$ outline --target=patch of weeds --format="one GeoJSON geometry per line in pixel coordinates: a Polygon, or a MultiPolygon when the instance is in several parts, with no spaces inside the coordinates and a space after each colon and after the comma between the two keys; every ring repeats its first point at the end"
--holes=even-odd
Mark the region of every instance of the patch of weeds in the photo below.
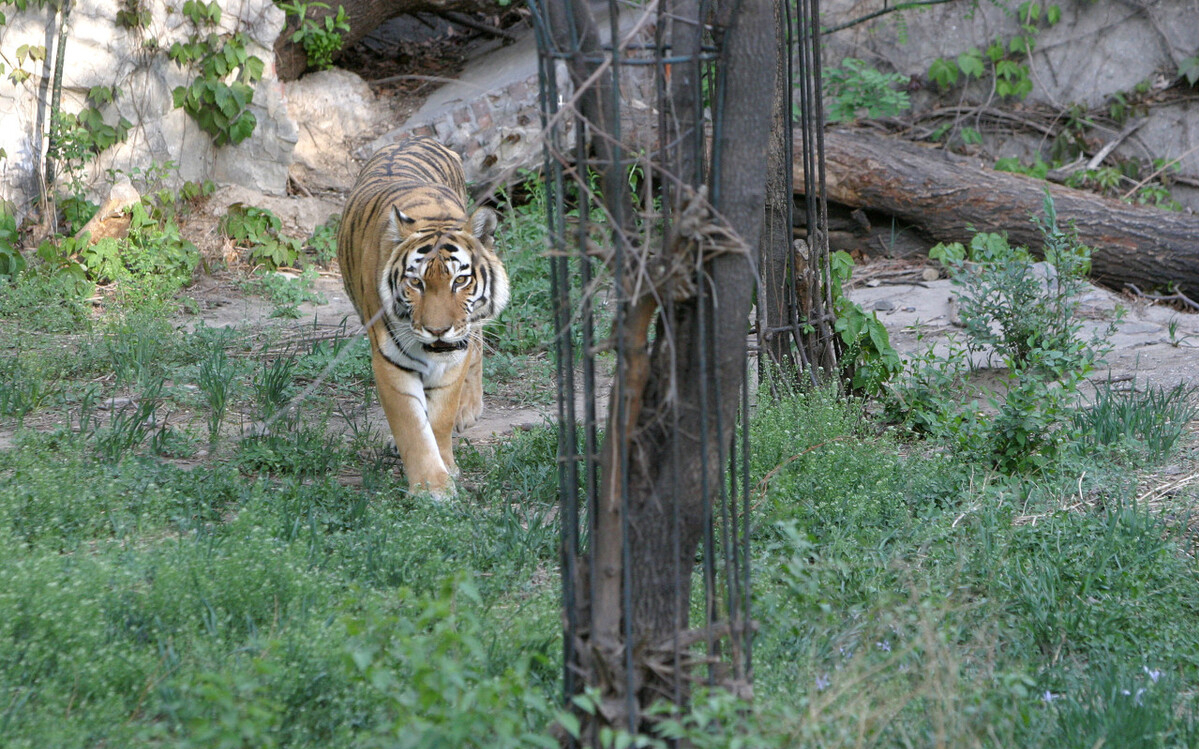
{"type": "Polygon", "coordinates": [[[836,315],[835,328],[845,348],[841,358],[845,378],[853,390],[860,393],[877,394],[883,385],[902,371],[902,362],[897,351],[890,345],[889,334],[875,312],[867,313],[843,292],[843,286],[851,277],[854,263],[850,255],[842,250],[830,255],[830,289],[836,315]]]}
{"type": "Polygon", "coordinates": [[[263,358],[252,380],[255,401],[259,410],[259,417],[263,422],[271,419],[288,403],[294,392],[294,379],[297,360],[296,354],[292,352],[273,358],[263,358]]]}
{"type": "Polygon", "coordinates": [[[867,118],[892,117],[909,108],[910,102],[906,89],[902,88],[908,84],[910,78],[898,73],[882,73],[861,59],[847,58],[841,61],[840,67],[833,67],[826,70],[824,80],[824,94],[832,100],[827,116],[830,122],[842,122],[857,119],[859,111],[865,109],[867,118]]]}
{"type": "Polygon", "coordinates": [[[63,389],[57,374],[47,369],[39,357],[24,355],[19,351],[0,353],[0,416],[16,417],[22,423],[25,416],[60,397],[63,389]]]}
{"type": "Polygon", "coordinates": [[[163,378],[169,358],[170,348],[176,333],[167,321],[151,315],[136,314],[121,317],[110,326],[103,339],[106,352],[119,384],[143,386],[154,380],[163,378]]]}
{"type": "Polygon", "coordinates": [[[1010,473],[1046,468],[1059,458],[1070,437],[1072,407],[1084,378],[1110,350],[1109,337],[1119,318],[1089,338],[1082,337],[1082,323],[1074,316],[1090,265],[1090,248],[1080,243],[1074,230],[1059,227],[1051,196],[1046,192],[1043,217],[1034,219],[1044,239],[1047,263],[1036,264],[1026,248],[1010,246],[1003,235],[978,233],[968,247],[957,243],[936,245],[929,254],[946,265],[960,290],[960,313],[967,332],[964,343],[952,342],[949,356],[938,356],[930,350],[892,390],[891,410],[909,425],[952,440],[961,449],[1010,473]],[[999,357],[1006,371],[1005,391],[989,396],[989,411],[976,402],[955,404],[944,386],[966,380],[972,353],[999,357]]]}
{"type": "Polygon", "coordinates": [[[524,565],[551,561],[554,557],[559,532],[557,528],[558,476],[556,464],[557,446],[557,430],[552,425],[544,424],[528,430],[521,430],[489,449],[481,451],[467,445],[457,446],[457,456],[462,473],[477,479],[479,500],[485,506],[498,511],[493,532],[496,540],[524,565]]]}
{"type": "Polygon", "coordinates": [[[97,451],[102,458],[110,462],[118,462],[124,455],[139,448],[149,436],[157,431],[159,435],[157,445],[161,446],[166,438],[160,434],[163,428],[158,423],[158,410],[162,403],[163,379],[159,378],[145,383],[133,401],[114,410],[108,423],[95,429],[93,435],[97,451]]]}
{"type": "Polygon", "coordinates": [[[1168,457],[1184,434],[1188,424],[1199,415],[1199,406],[1196,402],[1196,387],[1181,383],[1171,388],[1151,386],[1140,392],[1134,388],[1120,389],[1108,383],[1098,389],[1092,403],[1074,413],[1073,420],[1084,445],[1099,447],[1125,447],[1149,464],[1158,463],[1168,457]]]}
{"type": "Polygon", "coordinates": [[[299,427],[292,431],[282,431],[244,438],[238,445],[234,463],[243,473],[281,475],[304,477],[318,477],[336,473],[340,468],[346,457],[339,435],[327,433],[320,429],[307,427],[299,427]]]}
{"type": "Polygon", "coordinates": [[[129,235],[124,239],[104,238],[92,244],[84,242],[83,246],[73,246],[67,238],[63,240],[56,251],[67,256],[77,255],[91,278],[104,282],[115,283],[115,297],[126,310],[164,311],[174,293],[190,282],[199,261],[199,252],[193,244],[183,238],[179,227],[172,215],[143,200],[131,207],[129,235]]]}
{"type": "Polygon", "coordinates": [[[91,305],[84,300],[94,287],[90,283],[68,274],[52,273],[47,268],[30,269],[15,278],[0,278],[0,317],[18,319],[24,330],[61,333],[86,332],[91,326],[91,305]]]}
{"type": "Polygon", "coordinates": [[[336,13],[329,14],[320,19],[308,17],[308,8],[326,10],[331,7],[327,4],[319,1],[305,2],[301,0],[278,3],[278,7],[296,19],[297,28],[291,36],[291,41],[299,45],[304,49],[309,67],[318,70],[327,70],[333,66],[333,57],[342,47],[343,40],[341,33],[350,31],[350,27],[344,6],[338,4],[336,13]]]}
{"type": "Polygon", "coordinates": [[[314,289],[317,274],[314,267],[308,266],[298,276],[279,272],[266,272],[255,275],[240,284],[245,290],[265,296],[274,306],[270,317],[297,319],[301,316],[299,305],[305,303],[326,304],[324,297],[314,289]]]}
{"type": "Polygon", "coordinates": [[[0,278],[9,279],[14,278],[27,268],[27,263],[20,251],[20,233],[16,218],[8,202],[0,200],[0,278]]]}
{"type": "Polygon", "coordinates": [[[142,738],[166,742],[182,749],[213,747],[257,747],[272,749],[281,745],[278,738],[284,718],[284,705],[273,696],[269,681],[278,673],[279,665],[267,656],[253,656],[247,666],[234,671],[197,671],[175,676],[164,689],[169,696],[161,708],[170,720],[158,724],[142,738]]]}
{"type": "Polygon", "coordinates": [[[865,419],[861,402],[839,400],[836,394],[825,390],[788,392],[782,387],[783,394],[755,415],[751,427],[751,474],[754,478],[753,500],[770,498],[758,523],[770,524],[773,520],[802,518],[808,534],[821,539],[841,538],[847,543],[858,543],[843,534],[851,530],[867,543],[903,528],[914,515],[916,496],[931,505],[941,493],[935,482],[941,480],[940,471],[917,459],[902,459],[886,437],[875,434],[865,419]]]}
{"type": "Polygon", "coordinates": [[[219,520],[224,509],[240,500],[245,482],[232,471],[218,467],[195,474],[150,460],[136,458],[123,461],[119,466],[96,460],[85,441],[74,436],[26,431],[18,435],[15,448],[6,453],[6,474],[0,477],[0,535],[11,533],[27,543],[46,544],[53,548],[70,547],[84,540],[103,538],[126,538],[132,534],[166,526],[187,530],[219,520]]]}
{"type": "Polygon", "coordinates": [[[327,268],[337,258],[337,235],[340,225],[340,214],[331,217],[324,223],[316,227],[307,242],[306,248],[312,252],[316,263],[327,268]]]}
{"type": "Polygon", "coordinates": [[[1050,745],[1064,749],[1090,749],[1096,746],[1114,746],[1150,749],[1161,746],[1194,746],[1199,740],[1199,708],[1175,675],[1149,668],[1107,661],[1092,669],[1091,678],[1068,691],[1057,693],[1047,690],[1043,697],[1056,713],[1057,723],[1050,745]]]}
{"type": "Polygon", "coordinates": [[[296,378],[310,381],[322,376],[330,385],[342,389],[350,389],[365,399],[367,391],[373,388],[374,379],[369,347],[369,343],[365,337],[345,334],[343,326],[331,339],[315,340],[309,351],[298,357],[296,367],[296,378]]]}
{"type": "Polygon", "coordinates": [[[505,214],[497,233],[497,247],[510,279],[511,300],[500,316],[485,328],[489,347],[498,353],[521,354],[548,350],[554,336],[549,261],[545,256],[547,237],[545,222],[545,186],[535,177],[524,183],[529,190],[529,201],[517,206],[505,195],[505,214]]]}
{"type": "Polygon", "coordinates": [[[271,211],[237,203],[230,206],[220,225],[223,232],[235,245],[250,250],[249,259],[252,264],[261,265],[270,270],[294,266],[300,256],[303,244],[301,240],[291,238],[281,234],[282,222],[271,211]]]}
{"type": "Polygon", "coordinates": [[[490,628],[479,613],[483,601],[469,577],[461,577],[443,584],[437,594],[418,596],[401,590],[404,609],[392,612],[369,610],[346,621],[350,638],[346,650],[357,680],[370,685],[382,698],[383,715],[373,732],[382,744],[400,743],[411,746],[500,747],[558,746],[556,741],[544,734],[544,727],[552,716],[552,702],[533,683],[532,674],[537,656],[521,655],[499,670],[488,663],[490,628]]]}
{"type": "Polygon", "coordinates": [[[238,373],[236,368],[229,359],[223,342],[216,340],[209,348],[207,354],[199,363],[197,384],[205,398],[209,409],[208,420],[208,432],[210,445],[216,446],[229,402],[232,398],[234,381],[238,373]]]}
{"type": "Polygon", "coordinates": [[[501,352],[489,352],[484,355],[483,365],[484,369],[483,380],[484,391],[487,395],[508,400],[520,406],[549,404],[554,401],[553,376],[553,364],[545,355],[518,355],[501,352]]]}

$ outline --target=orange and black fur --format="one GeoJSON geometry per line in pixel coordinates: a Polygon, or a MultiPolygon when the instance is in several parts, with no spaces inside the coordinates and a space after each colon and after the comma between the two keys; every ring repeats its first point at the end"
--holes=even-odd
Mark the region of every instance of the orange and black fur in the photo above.
{"type": "Polygon", "coordinates": [[[451,445],[451,432],[475,423],[482,409],[482,324],[500,313],[508,302],[509,288],[506,271],[493,249],[496,215],[485,207],[467,215],[465,180],[459,156],[431,138],[418,137],[380,149],[365,166],[347,200],[338,236],[338,257],[345,287],[368,333],[378,394],[411,485],[440,495],[451,491],[456,468],[451,445]]]}

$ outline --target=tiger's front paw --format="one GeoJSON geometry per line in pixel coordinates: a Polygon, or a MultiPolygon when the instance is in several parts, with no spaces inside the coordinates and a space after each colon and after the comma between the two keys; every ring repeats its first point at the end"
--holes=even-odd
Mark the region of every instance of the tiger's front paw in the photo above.
{"type": "Polygon", "coordinates": [[[442,469],[438,471],[416,475],[409,475],[409,488],[411,492],[416,493],[426,492],[436,501],[444,501],[456,497],[456,487],[453,479],[448,471],[442,469]]]}

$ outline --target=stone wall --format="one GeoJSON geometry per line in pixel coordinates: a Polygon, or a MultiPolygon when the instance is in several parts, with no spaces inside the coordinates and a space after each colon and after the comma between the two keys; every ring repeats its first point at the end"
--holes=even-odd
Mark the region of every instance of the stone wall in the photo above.
{"type": "MultiPolygon", "coordinates": [[[[118,0],[77,0],[68,22],[62,93],[62,111],[74,113],[87,106],[84,98],[93,86],[108,86],[118,93],[114,101],[99,108],[108,124],[116,124],[122,116],[133,124],[125,140],[101,153],[87,171],[87,183],[96,195],[107,185],[106,170],[144,169],[152,162],[174,161],[179,166],[176,181],[209,179],[219,184],[239,184],[268,193],[283,194],[297,136],[295,124],[288,115],[284,92],[274,72],[273,44],[284,23],[284,14],[269,0],[221,0],[222,18],[217,33],[240,31],[248,37],[248,51],[265,62],[264,78],[256,84],[251,110],[258,121],[252,136],[237,145],[216,146],[184,111],[173,106],[172,89],[190,84],[195,74],[173,63],[165,53],[175,41],[183,41],[195,29],[176,4],[144,2],[152,17],[146,28],[126,29],[113,22],[123,5],[118,0]]],[[[37,10],[31,5],[25,12],[6,7],[7,24],[0,27],[0,47],[13,64],[16,49],[25,44],[46,46],[48,63],[24,66],[32,75],[23,84],[0,78],[0,146],[8,155],[0,166],[0,198],[11,201],[23,215],[38,195],[45,132],[49,106],[51,65],[57,44],[58,20],[49,8],[37,10]]]]}
{"type": "MultiPolygon", "coordinates": [[[[1102,106],[1113,94],[1128,92],[1144,81],[1156,92],[1174,83],[1180,62],[1199,53],[1199,0],[1053,0],[1062,12],[1060,21],[1049,28],[1042,22],[1030,63],[1033,90],[1027,100],[1062,111],[1074,103],[1089,107],[1102,106]]],[[[915,111],[958,103],[941,99],[926,78],[931,63],[939,57],[953,58],[971,48],[985,49],[996,37],[1008,41],[1021,30],[1015,12],[1020,0],[986,0],[978,3],[956,2],[893,14],[825,36],[824,65],[835,66],[846,57],[861,58],[883,70],[895,70],[927,84],[911,96],[915,111]]],[[[1116,154],[1139,159],[1181,157],[1180,172],[1194,179],[1199,175],[1199,106],[1192,100],[1151,106],[1140,129],[1117,149],[1116,154]]],[[[998,156],[1015,156],[1030,162],[1045,145],[1043,137],[1014,133],[988,136],[987,149],[998,156]]],[[[826,25],[832,26],[876,9],[880,4],[851,0],[827,0],[821,5],[826,25]]],[[[1176,185],[1174,197],[1191,208],[1199,211],[1199,189],[1176,185]]],[[[1119,132],[1096,128],[1087,134],[1099,144],[1110,140],[1119,132]]],[[[972,100],[987,100],[987,90],[971,90],[972,100]]]]}

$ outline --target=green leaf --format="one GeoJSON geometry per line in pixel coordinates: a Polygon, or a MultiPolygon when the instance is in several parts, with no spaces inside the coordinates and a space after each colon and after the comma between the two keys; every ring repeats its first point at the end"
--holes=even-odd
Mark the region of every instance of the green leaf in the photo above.
{"type": "Polygon", "coordinates": [[[256,125],[256,119],[252,112],[244,111],[235,121],[230,124],[229,131],[229,139],[235,144],[242,142],[252,134],[256,125]]]}
{"type": "Polygon", "coordinates": [[[958,56],[957,61],[958,66],[964,75],[980,78],[985,73],[985,67],[982,58],[982,53],[976,48],[972,48],[958,56]]]}
{"type": "Polygon", "coordinates": [[[943,58],[939,58],[930,65],[928,78],[943,88],[948,88],[957,82],[959,71],[958,66],[952,62],[943,58]]]}
{"type": "Polygon", "coordinates": [[[1046,18],[1049,25],[1055,25],[1060,21],[1061,15],[1061,8],[1055,4],[1049,6],[1046,13],[1046,18]]]}
{"type": "Polygon", "coordinates": [[[264,71],[264,61],[256,56],[249,56],[245,62],[245,77],[247,81],[251,83],[256,82],[261,79],[264,71]]]}
{"type": "Polygon", "coordinates": [[[1185,60],[1180,64],[1178,74],[1180,78],[1185,78],[1189,84],[1193,87],[1199,84],[1199,55],[1185,60]]]}

